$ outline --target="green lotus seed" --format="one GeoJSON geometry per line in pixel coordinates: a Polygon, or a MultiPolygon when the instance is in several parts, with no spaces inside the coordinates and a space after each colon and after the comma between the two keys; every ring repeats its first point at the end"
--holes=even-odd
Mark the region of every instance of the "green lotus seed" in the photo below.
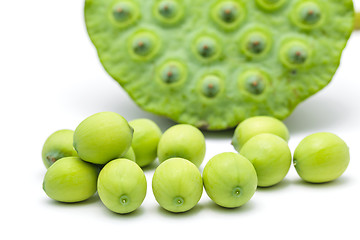
{"type": "Polygon", "coordinates": [[[132,212],[140,206],[145,198],[147,189],[146,177],[140,167],[135,162],[122,158],[113,160],[106,164],[100,172],[97,184],[99,197],[105,206],[110,210],[114,212],[123,214],[132,212]]]}
{"type": "Polygon", "coordinates": [[[256,171],[258,180],[258,186],[263,187],[267,187],[272,186],[278,183],[284,179],[290,169],[292,157],[291,156],[291,152],[286,141],[280,137],[276,135],[268,133],[262,133],[264,134],[259,134],[253,137],[246,142],[240,150],[240,154],[247,158],[253,165],[256,171]]]}
{"type": "Polygon", "coordinates": [[[322,23],[323,19],[323,14],[320,7],[316,2],[310,1],[305,1],[303,2],[299,2],[295,7],[292,14],[291,13],[293,23],[301,28],[306,29],[311,29],[317,27],[322,23]]]}
{"type": "Polygon", "coordinates": [[[136,158],[136,163],[141,167],[147,166],[155,160],[157,156],[157,149],[160,138],[162,134],[161,130],[156,123],[151,120],[147,119],[137,119],[129,122],[130,125],[134,130],[132,145],[132,147],[134,150],[136,158]]]}
{"type": "Polygon", "coordinates": [[[251,76],[246,80],[246,84],[245,87],[247,91],[251,93],[256,95],[260,94],[264,91],[265,87],[265,83],[264,79],[260,76],[251,76]]]}
{"type": "Polygon", "coordinates": [[[295,150],[293,159],[293,163],[297,172],[302,179],[308,182],[315,183],[322,183],[334,180],[341,176],[346,170],[350,160],[350,156],[349,149],[345,142],[335,134],[324,132],[312,134],[303,139],[299,144],[295,150]]]}
{"type": "Polygon", "coordinates": [[[152,187],[155,198],[161,207],[171,212],[184,212],[193,208],[199,201],[203,191],[203,184],[200,172],[194,164],[185,159],[179,158],[171,158],[159,165],[155,171],[152,181],[152,187]]]}
{"type": "Polygon", "coordinates": [[[97,189],[96,184],[97,183],[98,171],[97,167],[89,163],[83,161],[77,157],[65,157],[60,159],[50,166],[47,171],[44,178],[43,183],[43,188],[46,194],[51,198],[57,201],[66,202],[76,202],[83,201],[91,197],[95,193],[97,189]]]}
{"type": "Polygon", "coordinates": [[[222,29],[227,30],[235,30],[245,18],[245,12],[246,8],[244,7],[243,3],[236,1],[221,1],[216,3],[213,7],[211,12],[211,16],[214,22],[218,24],[222,29]]]}
{"type": "Polygon", "coordinates": [[[204,136],[200,130],[193,126],[186,124],[179,124],[174,126],[173,126],[166,130],[161,137],[159,142],[158,147],[157,153],[160,164],[161,163],[168,159],[177,157],[186,159],[193,163],[198,167],[200,166],[204,159],[206,149],[204,136]]]}
{"type": "Polygon", "coordinates": [[[318,22],[320,20],[321,16],[321,11],[318,5],[314,3],[303,4],[301,11],[301,18],[303,23],[308,24],[314,24],[318,22]]]}
{"type": "Polygon", "coordinates": [[[290,42],[284,45],[280,52],[281,56],[281,60],[284,65],[291,68],[296,68],[304,65],[309,59],[310,55],[310,51],[308,47],[303,43],[299,41],[290,41],[290,42]]]}
{"type": "Polygon", "coordinates": [[[181,21],[184,15],[184,9],[182,5],[181,1],[173,0],[162,0],[157,3],[153,11],[156,19],[162,23],[172,25],[177,23],[181,21]]]}
{"type": "Polygon", "coordinates": [[[187,77],[187,72],[186,68],[184,64],[178,61],[172,60],[170,60],[165,62],[165,63],[161,65],[158,71],[158,78],[160,82],[164,83],[169,86],[177,86],[183,82],[184,82],[187,77]]]}
{"type": "Polygon", "coordinates": [[[166,18],[171,18],[175,16],[176,15],[176,11],[178,6],[176,2],[172,1],[163,1],[159,4],[158,9],[158,10],[161,15],[166,18]]]}
{"type": "Polygon", "coordinates": [[[267,29],[260,25],[259,26],[255,26],[251,28],[244,33],[242,33],[239,37],[240,48],[241,52],[251,59],[252,58],[258,58],[265,55],[267,53],[268,53],[271,47],[272,43],[272,39],[271,32],[267,29]]]}
{"type": "Polygon", "coordinates": [[[129,49],[131,49],[131,55],[134,59],[143,60],[148,60],[154,57],[157,53],[160,47],[160,41],[157,36],[153,33],[149,31],[139,31],[134,34],[130,39],[129,42],[129,49]]]}
{"type": "Polygon", "coordinates": [[[211,61],[217,59],[219,56],[221,51],[217,39],[211,36],[202,36],[195,40],[194,51],[199,58],[200,59],[206,61],[211,61]]]}
{"type": "Polygon", "coordinates": [[[45,142],[42,149],[42,159],[44,164],[46,168],[48,168],[56,161],[64,157],[77,156],[77,153],[73,147],[73,137],[74,131],[66,129],[64,129],[55,132],[48,137],[45,142]]]}
{"type": "Polygon", "coordinates": [[[260,99],[264,97],[267,91],[270,87],[270,78],[267,73],[264,72],[256,69],[250,69],[240,74],[238,81],[238,87],[240,91],[242,91],[243,94],[252,98],[256,98],[260,99]]]}
{"type": "Polygon", "coordinates": [[[222,89],[221,90],[222,85],[222,81],[221,80],[218,76],[212,75],[208,75],[204,77],[201,82],[201,92],[205,97],[209,98],[213,98],[217,96],[222,89]]]}
{"type": "Polygon", "coordinates": [[[129,125],[127,121],[119,114],[112,112],[100,112],[88,117],[79,124],[74,133],[74,147],[80,158],[86,161],[97,164],[104,164],[126,153],[129,149],[131,145],[133,133],[133,129],[129,125]]]}
{"type": "Polygon", "coordinates": [[[275,118],[266,116],[259,116],[255,117],[249,118],[242,122],[236,127],[232,141],[234,148],[239,152],[243,145],[251,138],[259,134],[264,133],[271,133],[280,137],[286,141],[290,140],[289,139],[289,132],[285,124],[279,120],[275,118]]]}
{"type": "Polygon", "coordinates": [[[247,49],[251,52],[255,54],[260,54],[265,49],[266,45],[266,41],[264,37],[260,34],[253,34],[248,40],[247,49]]]}
{"type": "Polygon", "coordinates": [[[110,18],[115,25],[119,27],[124,28],[129,26],[134,23],[139,19],[140,15],[138,8],[134,3],[128,0],[124,0],[126,1],[118,1],[113,5],[111,9],[110,18]]]}
{"type": "Polygon", "coordinates": [[[256,3],[262,8],[266,10],[270,10],[270,11],[279,9],[282,6],[288,1],[286,0],[256,0],[256,3]]]}
{"type": "Polygon", "coordinates": [[[233,208],[241,206],[250,200],[254,194],[257,188],[257,176],[253,165],[244,157],[236,153],[226,152],[217,155],[210,159],[206,165],[203,172],[203,180],[205,189],[208,196],[217,204],[223,207],[229,208],[233,208]]]}

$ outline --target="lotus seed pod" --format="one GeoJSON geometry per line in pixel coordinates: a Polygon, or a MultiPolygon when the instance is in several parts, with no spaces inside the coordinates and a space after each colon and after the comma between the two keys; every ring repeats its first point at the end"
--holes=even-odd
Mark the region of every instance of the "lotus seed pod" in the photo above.
{"type": "Polygon", "coordinates": [[[181,124],[190,124],[202,129],[213,130],[220,130],[233,128],[245,119],[255,116],[271,116],[281,120],[287,118],[300,103],[328,85],[339,66],[342,52],[354,27],[354,8],[352,0],[199,0],[193,1],[171,0],[85,0],[85,22],[89,36],[97,51],[101,63],[110,76],[115,79],[141,108],[147,111],[170,118],[181,124]],[[203,84],[204,76],[219,76],[217,86],[203,84]]]}
{"type": "Polygon", "coordinates": [[[155,198],[161,207],[171,212],[184,212],[190,210],[198,203],[202,195],[203,189],[203,184],[200,172],[194,164],[185,159],[179,158],[172,158],[160,164],[156,169],[152,181],[152,187],[155,198]]]}
{"type": "Polygon", "coordinates": [[[226,152],[217,155],[210,159],[206,165],[203,172],[203,180],[205,189],[208,196],[217,204],[223,207],[229,208],[233,208],[241,206],[250,200],[253,196],[257,188],[257,176],[253,165],[244,157],[236,153],[226,152]]]}
{"type": "Polygon", "coordinates": [[[287,141],[289,140],[289,132],[285,124],[279,120],[272,117],[264,116],[258,116],[247,119],[239,124],[236,128],[233,136],[232,143],[236,151],[240,152],[241,148],[249,139],[259,134],[264,133],[270,133],[278,136],[287,141]]]}
{"type": "Polygon", "coordinates": [[[74,133],[74,147],[80,158],[86,161],[97,164],[105,164],[109,161],[124,155],[129,149],[131,145],[133,133],[133,129],[129,125],[127,121],[119,114],[112,112],[101,112],[90,116],[81,122],[76,129],[74,133]]]}
{"type": "Polygon", "coordinates": [[[50,166],[47,171],[44,178],[43,183],[43,189],[48,196],[53,199],[57,201],[64,202],[76,202],[83,201],[91,197],[97,190],[97,186],[98,168],[94,165],[83,161],[77,157],[65,157],[60,159],[50,166]]]}
{"type": "Polygon", "coordinates": [[[201,131],[194,127],[190,125],[184,124],[179,124],[174,126],[173,126],[166,130],[161,137],[158,146],[157,153],[160,164],[161,163],[168,159],[177,157],[187,159],[198,167],[200,166],[204,159],[206,147],[205,140],[204,136],[201,131]]]}
{"type": "Polygon", "coordinates": [[[267,133],[262,133],[264,134],[259,134],[253,137],[246,142],[241,149],[240,154],[247,158],[253,165],[256,171],[258,180],[258,187],[269,187],[274,185],[280,182],[284,179],[288,172],[290,168],[292,159],[291,152],[286,141],[276,135],[267,133]]]}
{"type": "Polygon", "coordinates": [[[73,147],[73,137],[74,131],[66,129],[64,129],[55,132],[48,137],[45,142],[42,149],[42,159],[44,164],[46,168],[48,168],[56,161],[64,157],[77,156],[77,153],[73,147]]]}
{"type": "Polygon", "coordinates": [[[140,206],[145,198],[147,189],[146,177],[141,169],[135,162],[123,158],[113,160],[106,164],[100,172],[97,183],[99,196],[104,205],[110,210],[114,212],[123,214],[132,212],[140,206]]]}
{"type": "Polygon", "coordinates": [[[299,144],[295,150],[293,159],[293,163],[297,172],[302,179],[308,182],[315,183],[322,183],[334,180],[341,176],[347,168],[350,160],[350,155],[348,145],[340,138],[334,134],[326,132],[312,134],[304,138],[299,144]]]}
{"type": "Polygon", "coordinates": [[[147,119],[136,119],[129,122],[130,125],[134,130],[132,145],[136,158],[136,163],[141,167],[147,166],[155,160],[157,156],[157,149],[160,138],[162,133],[161,130],[156,123],[151,120],[147,119]]]}

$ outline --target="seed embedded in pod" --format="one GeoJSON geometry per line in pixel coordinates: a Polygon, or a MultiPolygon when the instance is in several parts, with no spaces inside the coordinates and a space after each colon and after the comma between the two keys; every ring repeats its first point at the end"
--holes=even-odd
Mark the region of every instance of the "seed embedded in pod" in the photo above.
{"type": "Polygon", "coordinates": [[[158,6],[158,10],[159,14],[166,18],[171,18],[175,16],[178,9],[178,3],[177,3],[173,1],[161,1],[158,6]]]}
{"type": "Polygon", "coordinates": [[[173,24],[177,23],[181,21],[184,15],[184,8],[181,3],[175,0],[164,0],[159,2],[154,6],[153,13],[156,19],[162,23],[167,24],[173,24]]]}
{"type": "Polygon", "coordinates": [[[253,94],[258,95],[262,93],[264,91],[266,84],[264,79],[263,76],[259,75],[251,75],[249,76],[248,76],[245,82],[245,89],[249,92],[253,94]]]}
{"type": "Polygon", "coordinates": [[[201,82],[201,92],[205,97],[209,98],[213,98],[217,96],[221,90],[222,86],[222,82],[220,78],[218,76],[214,75],[208,75],[203,78],[201,82]]]}
{"type": "Polygon", "coordinates": [[[194,50],[199,58],[203,60],[208,61],[214,60],[219,57],[221,51],[220,49],[220,45],[218,42],[218,40],[211,36],[201,36],[195,41],[194,50]]]}
{"type": "Polygon", "coordinates": [[[133,49],[136,54],[143,56],[149,54],[150,50],[151,52],[152,43],[149,38],[145,37],[140,37],[136,39],[133,44],[133,49]]]}
{"type": "Polygon", "coordinates": [[[236,5],[234,3],[228,2],[224,2],[220,8],[218,13],[220,18],[223,21],[227,23],[231,23],[235,21],[237,18],[239,14],[239,12],[236,5]]]}
{"type": "Polygon", "coordinates": [[[170,84],[178,81],[180,77],[179,69],[174,65],[168,65],[166,66],[165,66],[161,74],[162,74],[161,79],[166,83],[170,84]]]}
{"type": "Polygon", "coordinates": [[[268,84],[269,80],[269,78],[266,73],[255,69],[253,70],[248,70],[240,75],[239,80],[239,89],[248,94],[250,94],[250,96],[259,96],[266,91],[266,88],[268,84]]]}
{"type": "Polygon", "coordinates": [[[294,64],[303,64],[306,60],[308,56],[308,54],[306,50],[303,46],[297,45],[299,46],[294,46],[289,49],[288,56],[289,61],[294,64]]]}
{"type": "Polygon", "coordinates": [[[140,31],[139,31],[133,35],[130,39],[129,44],[129,49],[131,49],[131,54],[133,58],[144,60],[148,60],[154,57],[158,51],[160,47],[160,41],[158,37],[153,33],[149,31],[144,30],[140,31]]]}
{"type": "Polygon", "coordinates": [[[280,51],[280,58],[282,62],[286,67],[295,68],[305,65],[309,60],[311,52],[310,51],[309,47],[304,43],[300,41],[292,40],[294,41],[291,41],[286,44],[284,44],[280,51]]]}
{"type": "Polygon", "coordinates": [[[174,86],[180,84],[186,80],[187,76],[187,71],[186,67],[182,62],[175,60],[168,60],[160,66],[157,74],[160,81],[160,82],[164,83],[168,86],[174,86]]]}
{"type": "Polygon", "coordinates": [[[293,13],[291,14],[293,23],[299,27],[301,28],[310,30],[318,26],[322,23],[323,18],[324,18],[322,10],[316,2],[306,1],[308,2],[304,2],[297,4],[293,10],[293,13]]]}
{"type": "Polygon", "coordinates": [[[222,29],[227,30],[235,30],[239,25],[245,18],[246,14],[245,9],[246,9],[241,2],[233,1],[222,1],[224,2],[216,3],[213,7],[211,13],[211,17],[213,21],[219,25],[222,29]]]}
{"type": "Polygon", "coordinates": [[[268,30],[261,26],[256,26],[250,29],[239,37],[239,46],[241,53],[246,55],[248,57],[253,58],[257,58],[263,56],[267,53],[268,53],[271,47],[273,40],[272,41],[273,38],[271,34],[268,30]]]}
{"type": "Polygon", "coordinates": [[[288,0],[256,0],[256,4],[257,3],[259,7],[263,8],[264,10],[273,11],[278,9],[284,5],[287,1],[288,0]]]}
{"type": "Polygon", "coordinates": [[[132,2],[128,1],[119,1],[113,5],[111,9],[111,13],[110,15],[113,23],[118,26],[121,27],[127,27],[135,22],[140,17],[140,13],[137,6],[132,2]]]}
{"type": "Polygon", "coordinates": [[[258,54],[262,53],[266,47],[266,39],[260,34],[256,34],[256,33],[249,36],[247,44],[247,48],[251,53],[258,54]]]}

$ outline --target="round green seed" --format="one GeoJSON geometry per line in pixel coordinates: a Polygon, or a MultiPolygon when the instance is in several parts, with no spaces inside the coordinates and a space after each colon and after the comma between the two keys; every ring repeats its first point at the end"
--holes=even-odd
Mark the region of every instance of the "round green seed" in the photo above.
{"type": "Polygon", "coordinates": [[[147,187],[146,177],[141,169],[135,162],[123,158],[113,160],[106,164],[104,168],[100,172],[97,184],[99,197],[105,206],[110,210],[114,212],[123,214],[132,212],[140,206],[145,198],[147,187]]]}
{"type": "Polygon", "coordinates": [[[97,189],[96,185],[98,174],[98,168],[94,165],[83,161],[77,157],[66,157],[60,159],[50,166],[47,171],[44,178],[43,183],[43,188],[46,194],[51,198],[57,201],[64,202],[76,202],[83,201],[91,197],[95,193],[97,189]]]}
{"type": "Polygon", "coordinates": [[[159,165],[155,171],[152,181],[152,187],[155,198],[161,207],[171,212],[184,212],[190,210],[197,204],[201,197],[203,190],[203,184],[200,172],[194,164],[185,159],[179,158],[171,158],[159,165]]]}
{"type": "Polygon", "coordinates": [[[240,123],[236,128],[234,134],[232,141],[232,144],[239,153],[243,145],[251,138],[256,135],[263,133],[271,133],[276,135],[287,141],[289,140],[289,132],[285,124],[279,120],[275,118],[266,116],[258,116],[249,118],[240,123]]]}
{"type": "Polygon", "coordinates": [[[135,154],[136,162],[140,167],[146,166],[152,163],[156,159],[157,155],[157,149],[160,138],[162,134],[161,130],[156,123],[151,120],[147,119],[137,119],[129,122],[130,125],[134,130],[132,145],[135,154]]]}
{"type": "Polygon", "coordinates": [[[257,188],[257,176],[253,165],[244,157],[236,153],[226,152],[217,155],[210,159],[206,165],[203,172],[203,181],[206,192],[211,199],[217,204],[223,207],[229,208],[233,208],[241,206],[250,200],[254,194],[257,188]]]}
{"type": "Polygon", "coordinates": [[[349,148],[345,142],[335,134],[324,132],[309,135],[301,141],[295,150],[293,159],[293,163],[297,172],[302,179],[308,182],[315,183],[322,183],[334,180],[341,176],[347,168],[350,160],[349,148]]]}
{"type": "Polygon", "coordinates": [[[158,147],[157,153],[160,164],[161,163],[168,159],[177,157],[186,159],[193,163],[198,167],[200,166],[204,159],[206,147],[205,142],[204,136],[200,130],[190,125],[186,124],[180,124],[173,126],[166,130],[161,137],[159,142],[158,147]]]}
{"type": "Polygon", "coordinates": [[[86,161],[97,164],[104,164],[126,153],[129,149],[131,145],[133,133],[133,129],[129,125],[127,121],[119,114],[112,112],[99,112],[87,118],[79,124],[74,133],[74,146],[80,158],[86,161]]]}
{"type": "Polygon", "coordinates": [[[66,129],[64,129],[55,132],[48,137],[45,142],[42,149],[42,159],[44,164],[46,168],[48,168],[56,161],[64,157],[77,156],[77,153],[73,147],[73,137],[74,131],[66,129]]]}
{"type": "Polygon", "coordinates": [[[264,134],[259,134],[253,137],[246,142],[240,150],[240,154],[247,158],[253,165],[256,171],[258,179],[258,186],[263,187],[269,187],[274,185],[278,183],[284,179],[288,172],[290,168],[291,164],[291,152],[286,141],[278,136],[273,134],[263,133],[264,134]]]}

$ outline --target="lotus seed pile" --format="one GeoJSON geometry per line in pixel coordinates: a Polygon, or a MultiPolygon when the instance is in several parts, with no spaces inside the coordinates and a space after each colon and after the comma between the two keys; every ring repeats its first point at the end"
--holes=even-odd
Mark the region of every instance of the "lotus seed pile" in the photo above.
{"type": "Polygon", "coordinates": [[[105,69],[127,92],[134,101],[143,109],[153,113],[166,116],[180,123],[190,124],[202,129],[217,130],[233,128],[246,119],[254,116],[265,115],[283,119],[290,115],[298,104],[322,89],[330,82],[340,63],[341,54],[354,27],[354,10],[352,0],[153,0],[85,0],[85,20],[88,33],[97,51],[99,58],[105,69]]]}
{"type": "Polygon", "coordinates": [[[152,179],[152,189],[156,202],[167,211],[175,213],[185,212],[195,208],[202,196],[204,188],[209,198],[216,204],[224,208],[235,208],[240,207],[252,199],[259,187],[271,187],[279,183],[286,177],[292,162],[300,178],[309,183],[323,183],[335,180],[345,172],[350,160],[349,148],[343,140],[335,134],[326,132],[312,134],[303,139],[296,148],[293,158],[288,146],[289,132],[285,124],[278,119],[266,116],[252,117],[240,123],[235,130],[232,142],[236,151],[219,153],[207,160],[202,172],[199,168],[204,160],[206,145],[203,133],[192,125],[184,124],[175,124],[163,133],[155,122],[146,118],[135,119],[129,122],[119,114],[112,112],[100,112],[88,117],[78,125],[75,131],[69,130],[59,130],[48,137],[43,146],[42,159],[47,169],[43,182],[43,188],[47,196],[57,201],[70,203],[84,201],[90,198],[97,192],[99,199],[108,210],[120,214],[128,214],[135,211],[142,205],[147,193],[147,181],[144,171],[152,165],[155,169],[152,179]],[[47,156],[57,157],[57,159],[49,162],[47,156]]]}

